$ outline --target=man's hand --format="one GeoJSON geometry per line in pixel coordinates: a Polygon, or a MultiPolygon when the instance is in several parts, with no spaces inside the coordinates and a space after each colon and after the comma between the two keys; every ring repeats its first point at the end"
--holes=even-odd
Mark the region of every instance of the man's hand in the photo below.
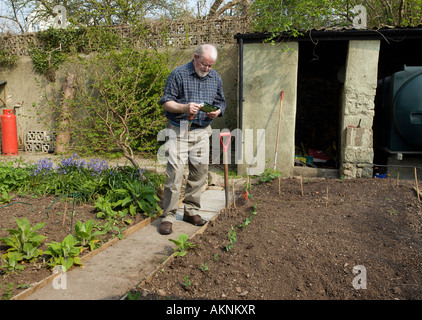
{"type": "Polygon", "coordinates": [[[186,113],[188,113],[192,115],[193,113],[193,115],[197,113],[200,109],[201,108],[201,104],[194,103],[190,103],[187,105],[187,109],[186,113]]]}
{"type": "Polygon", "coordinates": [[[183,113],[196,114],[202,105],[195,103],[181,104],[174,101],[168,101],[163,104],[163,109],[166,111],[174,113],[183,113]]]}
{"type": "Polygon", "coordinates": [[[218,110],[211,112],[206,113],[207,117],[211,119],[215,119],[221,112],[221,109],[218,109],[218,110]]]}

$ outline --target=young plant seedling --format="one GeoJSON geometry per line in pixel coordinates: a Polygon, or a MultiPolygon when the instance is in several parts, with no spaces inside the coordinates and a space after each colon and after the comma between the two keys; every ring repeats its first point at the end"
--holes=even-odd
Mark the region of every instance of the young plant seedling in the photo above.
{"type": "Polygon", "coordinates": [[[250,213],[249,217],[246,218],[245,222],[238,225],[238,228],[246,228],[247,225],[252,222],[253,217],[257,214],[257,204],[254,205],[254,210],[250,213]]]}
{"type": "Polygon", "coordinates": [[[201,270],[203,272],[210,270],[209,269],[208,265],[206,264],[208,263],[202,263],[201,270]]]}
{"type": "Polygon", "coordinates": [[[192,281],[188,278],[190,277],[186,275],[184,278],[184,282],[183,285],[186,289],[187,288],[192,284],[192,281]]]}
{"type": "Polygon", "coordinates": [[[128,293],[127,291],[127,296],[128,300],[139,300],[139,298],[141,293],[142,292],[138,291],[137,292],[133,294],[129,291],[128,293]]]}
{"type": "Polygon", "coordinates": [[[173,250],[176,257],[178,256],[182,257],[182,256],[186,255],[187,251],[198,246],[199,245],[195,245],[188,241],[189,238],[187,234],[183,233],[179,234],[179,235],[177,240],[171,239],[167,239],[170,241],[176,244],[177,248],[174,248],[173,250]]]}
{"type": "Polygon", "coordinates": [[[231,229],[227,235],[230,242],[225,248],[227,252],[228,251],[232,248],[234,244],[237,240],[236,236],[237,234],[232,225],[231,228],[231,229]]]}

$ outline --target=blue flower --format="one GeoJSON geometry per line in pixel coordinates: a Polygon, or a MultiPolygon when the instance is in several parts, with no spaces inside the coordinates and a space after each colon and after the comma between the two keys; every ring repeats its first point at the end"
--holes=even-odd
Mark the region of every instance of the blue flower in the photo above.
{"type": "Polygon", "coordinates": [[[107,161],[103,160],[101,162],[99,158],[94,158],[96,159],[91,159],[91,161],[87,164],[86,168],[90,170],[94,175],[99,175],[104,171],[109,169],[109,167],[107,161]]]}
{"type": "Polygon", "coordinates": [[[40,174],[45,175],[46,175],[52,172],[53,170],[53,164],[52,160],[48,159],[49,158],[45,158],[37,161],[33,170],[33,175],[36,176],[40,174]]]}

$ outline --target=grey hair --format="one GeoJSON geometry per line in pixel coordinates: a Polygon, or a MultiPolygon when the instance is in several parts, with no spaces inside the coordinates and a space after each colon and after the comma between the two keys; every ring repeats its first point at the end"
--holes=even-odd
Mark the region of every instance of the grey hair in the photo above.
{"type": "Polygon", "coordinates": [[[210,58],[216,61],[218,56],[217,48],[214,45],[210,44],[203,44],[198,47],[195,52],[198,56],[198,57],[202,57],[204,53],[208,53],[210,56],[210,58]]]}

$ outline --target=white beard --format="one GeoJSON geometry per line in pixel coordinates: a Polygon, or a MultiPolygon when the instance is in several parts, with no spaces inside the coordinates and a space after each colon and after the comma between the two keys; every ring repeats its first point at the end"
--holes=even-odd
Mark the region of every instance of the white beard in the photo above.
{"type": "Polygon", "coordinates": [[[200,78],[202,78],[209,74],[209,72],[205,72],[198,69],[196,69],[195,72],[200,78]]]}

